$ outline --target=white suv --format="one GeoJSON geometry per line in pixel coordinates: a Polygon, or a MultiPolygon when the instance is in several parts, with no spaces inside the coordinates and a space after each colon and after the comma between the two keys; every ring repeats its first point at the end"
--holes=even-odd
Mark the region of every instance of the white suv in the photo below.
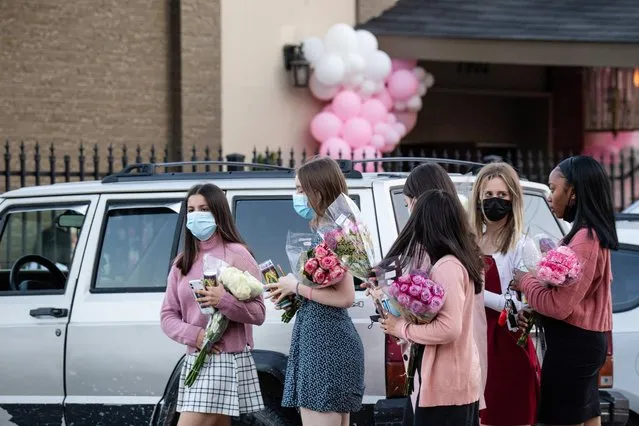
{"type": "MultiPolygon", "coordinates": [[[[163,172],[162,165],[144,164],[131,166],[100,181],[21,188],[0,196],[0,409],[0,424],[35,425],[175,425],[175,400],[184,347],[168,339],[159,328],[159,313],[171,260],[179,252],[185,212],[181,202],[190,186],[201,181],[213,182],[224,190],[240,231],[259,262],[269,259],[289,269],[284,247],[287,230],[305,232],[309,225],[294,212],[290,198],[294,190],[293,169],[272,167],[271,171],[163,172]]],[[[398,347],[371,324],[372,304],[360,290],[349,312],[365,346],[365,408],[351,417],[354,425],[393,424],[400,421],[404,402],[397,390],[402,380],[403,364],[398,347]]],[[[293,323],[282,324],[279,313],[268,302],[266,323],[254,331],[256,347],[254,353],[267,408],[254,416],[233,420],[237,424],[285,425],[300,423],[296,411],[279,407],[293,323]]],[[[361,174],[351,169],[351,161],[342,161],[350,193],[359,206],[376,242],[378,255],[389,249],[408,215],[401,192],[406,173],[379,173],[361,174]]],[[[524,181],[526,219],[533,233],[544,232],[560,239],[563,231],[546,204],[547,186],[524,181]]],[[[451,173],[453,180],[461,187],[474,178],[451,173]]],[[[610,402],[604,402],[604,409],[610,414],[610,402]]],[[[212,162],[208,165],[221,168],[225,165],[212,162]]],[[[243,165],[234,162],[231,167],[243,169],[243,165]]]]}

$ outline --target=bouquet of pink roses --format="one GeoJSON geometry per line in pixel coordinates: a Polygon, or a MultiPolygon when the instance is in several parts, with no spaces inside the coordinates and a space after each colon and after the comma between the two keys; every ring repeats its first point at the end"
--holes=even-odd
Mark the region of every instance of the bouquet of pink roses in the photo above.
{"type": "Polygon", "coordinates": [[[319,222],[318,233],[324,241],[327,247],[335,253],[345,267],[356,277],[364,281],[369,278],[374,261],[374,247],[370,233],[367,227],[362,221],[360,212],[357,206],[347,194],[341,194],[329,207],[319,222]]]}
{"type": "Polygon", "coordinates": [[[342,280],[346,271],[333,251],[324,243],[312,247],[313,236],[310,234],[294,234],[289,232],[287,239],[287,244],[286,249],[291,265],[292,272],[298,279],[303,284],[310,287],[325,287],[333,285],[342,280]]]}
{"type": "Polygon", "coordinates": [[[400,276],[384,289],[390,298],[391,303],[407,321],[416,324],[422,324],[429,323],[437,314],[442,307],[445,299],[445,292],[442,286],[428,278],[428,275],[421,271],[415,270],[410,273],[400,276]]]}
{"type": "MultiPolygon", "coordinates": [[[[551,238],[543,234],[541,234],[525,241],[522,253],[522,264],[518,269],[528,272],[532,272],[538,280],[547,286],[564,287],[571,285],[579,278],[582,270],[582,266],[575,252],[568,246],[558,246],[556,242],[551,238]]],[[[526,342],[537,319],[536,315],[534,312],[529,318],[529,324],[518,340],[518,345],[523,346],[526,342]]]]}

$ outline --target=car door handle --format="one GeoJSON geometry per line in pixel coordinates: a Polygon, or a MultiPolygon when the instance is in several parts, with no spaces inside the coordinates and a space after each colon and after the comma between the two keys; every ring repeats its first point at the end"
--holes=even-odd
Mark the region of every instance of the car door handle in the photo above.
{"type": "Polygon", "coordinates": [[[44,308],[39,308],[30,310],[30,315],[33,317],[39,317],[48,316],[58,318],[68,317],[68,309],[60,308],[46,307],[42,307],[44,308]]]}

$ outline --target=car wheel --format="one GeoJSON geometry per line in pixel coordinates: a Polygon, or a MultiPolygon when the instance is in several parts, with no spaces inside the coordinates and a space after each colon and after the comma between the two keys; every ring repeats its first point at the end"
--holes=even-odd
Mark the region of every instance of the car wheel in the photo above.
{"type": "Polygon", "coordinates": [[[301,424],[294,410],[281,407],[281,400],[265,399],[265,408],[258,412],[240,416],[240,419],[234,419],[232,423],[233,426],[297,426],[301,424]]]}
{"type": "Polygon", "coordinates": [[[629,420],[626,425],[627,426],[639,426],[639,416],[631,412],[629,420]]]}

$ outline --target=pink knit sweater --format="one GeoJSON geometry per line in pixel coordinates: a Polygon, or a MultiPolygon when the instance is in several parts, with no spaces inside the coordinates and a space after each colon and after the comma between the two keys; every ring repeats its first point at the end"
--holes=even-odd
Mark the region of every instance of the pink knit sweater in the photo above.
{"type": "MultiPolygon", "coordinates": [[[[161,310],[161,327],[165,334],[172,339],[187,346],[187,352],[192,353],[197,350],[196,345],[198,334],[206,327],[209,317],[201,313],[189,285],[190,280],[203,278],[203,254],[207,253],[223,260],[231,266],[250,273],[257,278],[262,279],[257,264],[246,248],[239,244],[224,242],[217,232],[213,237],[205,242],[199,242],[199,254],[190,271],[185,277],[175,265],[171,268],[168,278],[166,294],[161,310]]],[[[216,308],[230,320],[228,328],[217,345],[221,348],[221,352],[241,352],[248,346],[253,348],[253,342],[252,325],[261,325],[265,319],[265,307],[262,297],[245,302],[241,302],[234,298],[230,293],[226,293],[216,308]]]]}
{"type": "Polygon", "coordinates": [[[527,297],[529,303],[532,308],[543,315],[563,321],[586,330],[603,332],[612,330],[612,309],[611,286],[612,276],[610,250],[601,248],[600,243],[595,233],[590,238],[587,228],[579,230],[568,245],[580,259],[583,273],[578,281],[566,287],[547,287],[541,283],[531,274],[525,274],[520,283],[520,288],[527,297]]]}
{"type": "Polygon", "coordinates": [[[446,292],[446,297],[443,307],[431,323],[423,325],[411,324],[403,320],[397,321],[397,329],[392,332],[411,342],[426,345],[420,372],[422,381],[420,389],[415,389],[419,394],[418,406],[423,407],[470,404],[479,401],[482,390],[482,382],[479,352],[474,337],[475,298],[473,285],[466,270],[456,257],[446,255],[434,265],[431,271],[431,278],[443,286],[446,292]]]}

